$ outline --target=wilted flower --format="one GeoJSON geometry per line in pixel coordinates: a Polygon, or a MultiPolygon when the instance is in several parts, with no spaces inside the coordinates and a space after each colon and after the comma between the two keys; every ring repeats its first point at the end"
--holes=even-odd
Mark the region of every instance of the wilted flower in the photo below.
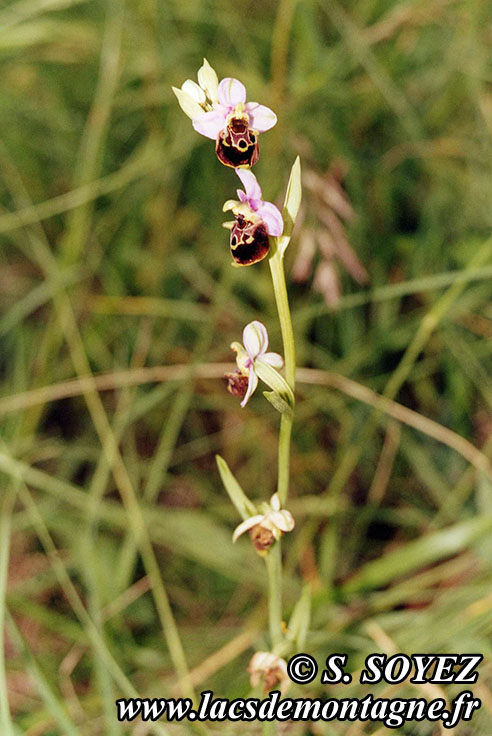
{"type": "Polygon", "coordinates": [[[262,192],[255,176],[251,171],[240,169],[235,169],[246,191],[237,190],[239,201],[229,200],[224,204],[223,211],[232,211],[235,217],[234,222],[224,223],[224,227],[231,229],[230,244],[232,256],[235,262],[240,265],[251,265],[265,258],[269,250],[269,236],[281,236],[284,226],[281,213],[273,203],[262,201],[262,192]]]}
{"type": "Polygon", "coordinates": [[[253,656],[249,663],[248,670],[250,677],[250,683],[253,688],[257,687],[262,679],[264,682],[264,691],[268,692],[279,685],[283,687],[289,680],[286,661],[273,653],[264,651],[258,651],[253,656]]]}
{"type": "Polygon", "coordinates": [[[233,395],[240,395],[244,397],[240,405],[244,407],[255,390],[258,384],[258,377],[262,378],[273,390],[278,392],[288,386],[282,376],[272,369],[280,369],[283,365],[283,359],[279,354],[267,351],[269,341],[266,327],[260,322],[255,320],[244,327],[243,334],[243,345],[237,342],[232,342],[231,347],[236,353],[236,361],[238,370],[233,374],[225,374],[229,381],[229,389],[233,395]]]}
{"type": "Polygon", "coordinates": [[[273,127],[277,120],[275,113],[267,107],[256,102],[246,102],[246,89],[240,81],[233,78],[225,78],[218,84],[217,75],[205,59],[204,64],[198,73],[198,84],[188,80],[182,85],[180,90],[173,88],[182,109],[192,120],[194,129],[201,134],[216,141],[216,152],[219,159],[223,164],[233,167],[251,167],[257,162],[259,155],[258,135],[273,127]]]}
{"type": "Polygon", "coordinates": [[[334,161],[327,172],[322,174],[310,168],[304,168],[303,182],[311,195],[307,200],[307,205],[303,214],[308,223],[301,229],[297,254],[292,271],[293,281],[305,282],[313,275],[313,288],[322,294],[327,305],[333,307],[338,304],[341,294],[341,288],[338,263],[342,264],[351,276],[360,284],[366,283],[368,279],[367,271],[350,244],[346,224],[352,222],[356,216],[343,185],[343,181],[347,173],[346,166],[343,161],[334,161]]]}
{"type": "Polygon", "coordinates": [[[269,504],[263,504],[264,513],[255,515],[245,520],[237,526],[233,534],[233,543],[244,533],[248,531],[256,550],[261,554],[266,552],[274,542],[279,540],[283,533],[292,531],[295,525],[294,519],[289,511],[281,508],[280,500],[278,494],[274,494],[271,498],[269,504]]]}

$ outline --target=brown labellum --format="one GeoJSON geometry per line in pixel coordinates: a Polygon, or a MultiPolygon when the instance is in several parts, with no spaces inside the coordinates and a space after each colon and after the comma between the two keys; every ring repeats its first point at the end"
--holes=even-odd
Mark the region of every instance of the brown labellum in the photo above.
{"type": "Polygon", "coordinates": [[[259,155],[258,133],[249,128],[249,120],[247,116],[239,116],[230,118],[225,129],[219,133],[216,144],[216,152],[219,159],[224,165],[235,168],[243,166],[251,167],[258,161],[259,155]]]}
{"type": "Polygon", "coordinates": [[[266,552],[272,545],[275,540],[273,532],[260,524],[257,524],[249,530],[249,535],[256,550],[261,554],[266,552]]]}
{"type": "Polygon", "coordinates": [[[236,263],[244,266],[253,264],[265,258],[269,251],[269,239],[267,229],[263,221],[259,219],[255,222],[246,219],[242,214],[238,214],[232,227],[230,237],[230,244],[232,256],[236,263]]]}
{"type": "Polygon", "coordinates": [[[232,395],[237,397],[244,398],[247,390],[248,384],[248,378],[237,370],[232,373],[226,373],[225,376],[228,382],[228,390],[232,395]]]}
{"type": "Polygon", "coordinates": [[[284,672],[278,667],[274,667],[267,670],[264,675],[264,691],[266,694],[284,682],[285,678],[284,672]]]}

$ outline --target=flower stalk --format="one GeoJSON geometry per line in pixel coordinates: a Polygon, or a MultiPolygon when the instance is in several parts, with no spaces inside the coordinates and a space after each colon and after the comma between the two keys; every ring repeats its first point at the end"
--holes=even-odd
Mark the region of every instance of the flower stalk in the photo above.
{"type": "Polygon", "coordinates": [[[282,612],[282,572],[281,543],[280,539],[272,548],[266,557],[266,561],[268,580],[268,589],[269,633],[273,652],[281,645],[283,639],[282,624],[283,619],[282,612]]]}
{"type": "MultiPolygon", "coordinates": [[[[269,261],[284,349],[285,371],[286,379],[293,392],[295,391],[295,343],[285,278],[283,254],[277,248],[269,261]]],[[[281,503],[285,505],[288,495],[290,471],[290,447],[293,419],[293,411],[282,414],[280,425],[278,452],[278,481],[277,490],[281,503]]]]}

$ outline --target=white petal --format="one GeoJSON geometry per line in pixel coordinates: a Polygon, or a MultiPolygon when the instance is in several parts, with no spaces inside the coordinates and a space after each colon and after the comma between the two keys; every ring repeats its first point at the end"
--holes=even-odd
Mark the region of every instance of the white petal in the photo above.
{"type": "Polygon", "coordinates": [[[250,102],[245,105],[245,110],[248,114],[250,122],[250,127],[260,132],[264,132],[272,128],[277,123],[277,116],[271,109],[263,105],[261,105],[255,102],[250,102]]]}
{"type": "Polygon", "coordinates": [[[283,675],[284,678],[287,678],[288,676],[287,664],[284,659],[283,659],[279,657],[276,658],[275,667],[276,669],[281,671],[283,675]]]}
{"type": "Polygon", "coordinates": [[[262,360],[270,365],[275,368],[278,369],[282,368],[284,363],[282,356],[274,352],[267,352],[262,355],[262,360]]]}
{"type": "Polygon", "coordinates": [[[246,90],[244,86],[240,81],[233,78],[225,78],[220,83],[218,89],[218,97],[220,104],[230,108],[234,107],[239,103],[244,103],[246,99],[246,90]]]}
{"type": "Polygon", "coordinates": [[[278,513],[283,517],[283,521],[282,526],[279,522],[278,526],[281,530],[285,532],[291,532],[295,525],[295,521],[291,513],[287,510],[282,510],[278,513]]]}
{"type": "Polygon", "coordinates": [[[252,670],[258,670],[263,671],[274,666],[276,664],[277,656],[272,653],[264,651],[257,651],[253,656],[248,667],[252,670]]]}
{"type": "Polygon", "coordinates": [[[273,494],[270,500],[270,506],[273,511],[279,511],[281,507],[280,500],[278,493],[274,493],[276,494],[273,494]]]}
{"type": "Polygon", "coordinates": [[[177,98],[180,106],[184,113],[193,120],[193,119],[198,117],[204,114],[202,107],[197,103],[195,99],[181,89],[176,88],[172,87],[173,91],[177,98]]]}
{"type": "Polygon", "coordinates": [[[206,59],[204,59],[202,67],[198,70],[197,76],[200,87],[204,90],[211,102],[218,102],[218,78],[216,73],[206,59]]]}
{"type": "Polygon", "coordinates": [[[246,169],[240,169],[236,168],[235,170],[243,185],[248,198],[254,200],[260,200],[261,202],[262,193],[261,189],[254,174],[250,170],[246,169]]]}
{"type": "Polygon", "coordinates": [[[201,87],[192,80],[186,80],[181,87],[182,91],[189,95],[200,105],[206,102],[206,97],[205,93],[201,87]]]}
{"type": "Polygon", "coordinates": [[[267,202],[262,202],[257,208],[257,213],[262,219],[267,226],[268,234],[272,236],[280,236],[283,231],[284,225],[281,213],[273,203],[267,202]]]}
{"type": "Polygon", "coordinates": [[[261,515],[257,515],[247,519],[237,526],[233,534],[233,543],[244,533],[259,523],[264,517],[261,515]]]}
{"type": "Polygon", "coordinates": [[[249,368],[248,388],[245,395],[240,405],[243,409],[249,400],[249,399],[256,389],[258,382],[258,377],[257,377],[252,364],[249,368]]]}
{"type": "Polygon", "coordinates": [[[205,112],[201,111],[201,114],[193,119],[193,126],[197,132],[216,141],[218,134],[225,128],[225,120],[223,115],[220,111],[212,110],[213,111],[205,112]]]}
{"type": "Polygon", "coordinates": [[[251,359],[254,359],[265,352],[268,346],[268,334],[265,325],[256,320],[246,325],[243,331],[243,344],[251,359]]]}
{"type": "Polygon", "coordinates": [[[294,520],[290,512],[286,510],[279,511],[273,511],[268,515],[269,521],[274,527],[282,532],[290,532],[294,528],[295,524],[294,520]]]}
{"type": "Polygon", "coordinates": [[[273,528],[281,529],[283,531],[282,527],[284,526],[283,516],[281,511],[271,511],[268,516],[269,522],[273,528]]]}

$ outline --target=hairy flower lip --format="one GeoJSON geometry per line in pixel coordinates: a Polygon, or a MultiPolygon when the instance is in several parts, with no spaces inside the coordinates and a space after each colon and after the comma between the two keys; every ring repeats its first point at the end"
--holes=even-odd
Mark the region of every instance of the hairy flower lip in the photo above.
{"type": "Polygon", "coordinates": [[[270,247],[270,242],[267,229],[265,224],[261,219],[257,218],[246,219],[243,215],[236,215],[235,220],[231,225],[230,240],[230,247],[231,253],[235,266],[243,267],[253,265],[266,258],[269,253],[270,247]]]}
{"type": "Polygon", "coordinates": [[[241,397],[239,398],[243,399],[246,393],[248,385],[248,377],[242,373],[238,369],[235,371],[230,373],[226,373],[224,376],[228,382],[227,387],[229,392],[234,396],[241,397]]]}
{"type": "Polygon", "coordinates": [[[246,167],[251,167],[256,163],[259,157],[259,151],[258,132],[250,128],[247,115],[238,116],[233,114],[227,119],[225,129],[219,132],[216,141],[216,153],[221,163],[231,168],[246,167]]]}

